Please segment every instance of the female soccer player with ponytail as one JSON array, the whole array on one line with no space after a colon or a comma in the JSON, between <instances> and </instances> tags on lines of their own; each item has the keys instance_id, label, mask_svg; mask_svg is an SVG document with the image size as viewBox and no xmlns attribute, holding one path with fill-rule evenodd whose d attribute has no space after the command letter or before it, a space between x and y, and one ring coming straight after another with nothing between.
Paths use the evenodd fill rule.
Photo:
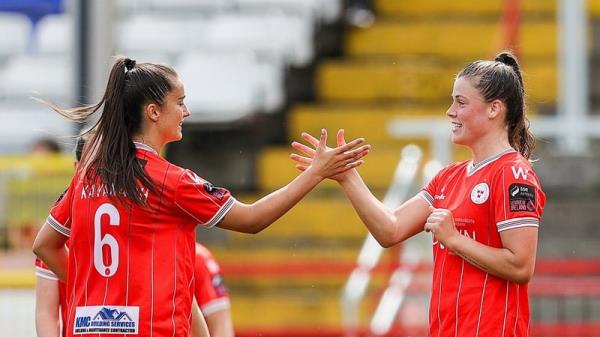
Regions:
<instances>
[{"instance_id":1,"label":"female soccer player with ponytail","mask_svg":"<svg viewBox=\"0 0 600 337\"><path fill-rule=\"evenodd\" d=\"M452 164L441 170L420 193L394 210L389 210L372 195L355 169L334 176L369 230L382 246L387 247L397 244L424 230L433 233L434 266L430 308L430 337L480 336L492 337L529 336L530 318L528 284L534 271L539 223L545 203L545 195L529 160L534 147L534 138L528 129L524 100L525 92L519 65L513 55L504 51L492 61L476 61L466 66L456 77L452 94L452 103L446 113L451 121L452 139L454 143L468 147L472 153L472 160ZM295 142L294 147L307 156L292 155L302 171L312 162L316 150ZM307 134L302 136L314 146L318 146L318 140ZM338 138L338 144L344 144L343 133Z\"/></svg>"},{"instance_id":2,"label":"female soccer player with ponytail","mask_svg":"<svg viewBox=\"0 0 600 337\"><path fill-rule=\"evenodd\" d=\"M34 251L60 279L67 280L67 336L80 335L109 336L114 334L143 336L188 336L190 332L191 309L194 290L195 228L197 224L207 227L214 226L247 233L257 233L278 219L325 178L351 169L361 164L360 158L368 153L369 146L356 147L364 140L358 139L334 149L326 148L327 133L323 130L314 163L287 185L252 204L244 204L232 197L228 190L214 186L191 171L172 164L158 155L165 144L182 139L182 123L190 114L184 102L186 95L183 84L170 66L147 63L137 64L131 59L119 57L112 68L103 98L98 104L67 110L54 107L56 111L73 120L82 120L101 111L81 162L64 197L53 207L34 244ZM70 238L70 248L68 256L63 244Z\"/></svg>"}]
</instances>

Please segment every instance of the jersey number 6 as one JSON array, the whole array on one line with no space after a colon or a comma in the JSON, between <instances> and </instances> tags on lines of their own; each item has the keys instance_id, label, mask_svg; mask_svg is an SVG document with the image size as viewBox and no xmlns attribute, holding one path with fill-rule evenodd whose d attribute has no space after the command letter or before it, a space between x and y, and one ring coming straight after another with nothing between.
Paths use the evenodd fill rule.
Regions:
<instances>
[{"instance_id":1,"label":"jersey number 6","mask_svg":"<svg viewBox=\"0 0 600 337\"><path fill-rule=\"evenodd\" d=\"M116 238L108 233L102 236L101 229L101 220L103 215L108 215L109 219L109 224L112 226L120 226L120 216L116 207L108 203L104 203L96 210L94 221L94 266L97 271L105 277L110 277L114 275L118 269L119 259L119 247ZM109 247L109 257L110 265L106 265L104 262L103 249L105 245Z\"/></svg>"}]
</instances>

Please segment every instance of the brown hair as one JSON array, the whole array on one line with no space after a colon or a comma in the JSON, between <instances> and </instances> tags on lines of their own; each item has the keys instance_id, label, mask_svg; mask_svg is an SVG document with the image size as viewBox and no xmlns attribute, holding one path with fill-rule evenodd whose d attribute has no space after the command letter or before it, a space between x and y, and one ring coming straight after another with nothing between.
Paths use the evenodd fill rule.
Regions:
<instances>
[{"instance_id":1,"label":"brown hair","mask_svg":"<svg viewBox=\"0 0 600 337\"><path fill-rule=\"evenodd\" d=\"M529 129L530 123L525 113L525 93L522 76L518 62L515 56L511 52L505 51L498 54L494 61L475 61L465 67L456 77L464 77L472 79L475 87L487 102L498 99L504 102L507 108L506 115L506 123L508 127L508 139L511 146L521 153L524 157L529 159L535 147L535 138Z\"/></svg>"},{"instance_id":2,"label":"brown hair","mask_svg":"<svg viewBox=\"0 0 600 337\"><path fill-rule=\"evenodd\" d=\"M94 181L98 177L110 190L114 190L114 195L122 202L126 197L138 205L146 205L145 194L142 186L150 191L156 192L151 178L143 168L143 164L138 160L132 138L140 130L142 117L142 110L145 105L152 102L159 104L163 104L166 95L172 90L174 81L177 77L177 73L169 66L149 63L144 63L136 65L135 61L123 56L118 56L111 70L106 88L102 99L96 104L69 109L62 109L46 102L53 109L67 118L76 121L84 121L102 108L102 112L97 120L88 130L96 131L86 140L89 144L88 150L84 151L81 165L87 180Z\"/></svg>"}]
</instances>

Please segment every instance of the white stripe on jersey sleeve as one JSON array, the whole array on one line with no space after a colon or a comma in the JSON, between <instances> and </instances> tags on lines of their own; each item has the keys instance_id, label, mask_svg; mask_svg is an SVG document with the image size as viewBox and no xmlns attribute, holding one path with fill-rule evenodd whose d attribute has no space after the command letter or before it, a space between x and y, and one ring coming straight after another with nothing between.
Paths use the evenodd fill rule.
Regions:
<instances>
[{"instance_id":1,"label":"white stripe on jersey sleeve","mask_svg":"<svg viewBox=\"0 0 600 337\"><path fill-rule=\"evenodd\" d=\"M54 229L61 234L67 237L70 237L70 234L71 230L59 222L51 215L49 215L46 220L47 223Z\"/></svg>"},{"instance_id":2,"label":"white stripe on jersey sleeve","mask_svg":"<svg viewBox=\"0 0 600 337\"><path fill-rule=\"evenodd\" d=\"M47 269L39 267L36 266L36 271L35 275L42 278L51 280L58 281L58 277L51 271Z\"/></svg>"},{"instance_id":3,"label":"white stripe on jersey sleeve","mask_svg":"<svg viewBox=\"0 0 600 337\"><path fill-rule=\"evenodd\" d=\"M233 206L235 202L235 198L231 196L227 202L220 208L218 212L214 215L212 219L207 222L204 226L207 228L209 228L213 227L222 220L222 219L229 211Z\"/></svg>"},{"instance_id":4,"label":"white stripe on jersey sleeve","mask_svg":"<svg viewBox=\"0 0 600 337\"><path fill-rule=\"evenodd\" d=\"M523 227L539 227L539 219L531 217L523 217L521 218L515 218L502 221L497 223L497 228L499 232L511 229Z\"/></svg>"},{"instance_id":5,"label":"white stripe on jersey sleeve","mask_svg":"<svg viewBox=\"0 0 600 337\"><path fill-rule=\"evenodd\" d=\"M230 308L230 302L228 297L222 297L209 302L201 307L202 315L207 316L220 311L225 310Z\"/></svg>"},{"instance_id":6,"label":"white stripe on jersey sleeve","mask_svg":"<svg viewBox=\"0 0 600 337\"><path fill-rule=\"evenodd\" d=\"M431 195L431 194L424 190L422 190L416 195L418 196L425 200L430 206L434 206L433 203L434 199Z\"/></svg>"}]
</instances>

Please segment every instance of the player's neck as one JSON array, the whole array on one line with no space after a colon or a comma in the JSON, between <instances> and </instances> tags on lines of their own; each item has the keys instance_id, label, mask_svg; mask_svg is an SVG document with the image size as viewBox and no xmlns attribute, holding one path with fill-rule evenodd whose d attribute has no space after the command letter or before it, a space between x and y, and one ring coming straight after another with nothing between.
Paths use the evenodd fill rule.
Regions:
<instances>
[{"instance_id":1,"label":"player's neck","mask_svg":"<svg viewBox=\"0 0 600 337\"><path fill-rule=\"evenodd\" d=\"M489 139L483 139L478 142L471 147L472 157L472 161L474 165L476 165L487 159L508 149L511 147L506 136L501 138L495 137L489 137Z\"/></svg>"},{"instance_id":2,"label":"player's neck","mask_svg":"<svg viewBox=\"0 0 600 337\"><path fill-rule=\"evenodd\" d=\"M162 148L162 144L154 139L156 137L152 137L148 135L137 135L132 137L132 141L135 142L143 144L153 149L156 153L160 153L160 151Z\"/></svg>"}]
</instances>

